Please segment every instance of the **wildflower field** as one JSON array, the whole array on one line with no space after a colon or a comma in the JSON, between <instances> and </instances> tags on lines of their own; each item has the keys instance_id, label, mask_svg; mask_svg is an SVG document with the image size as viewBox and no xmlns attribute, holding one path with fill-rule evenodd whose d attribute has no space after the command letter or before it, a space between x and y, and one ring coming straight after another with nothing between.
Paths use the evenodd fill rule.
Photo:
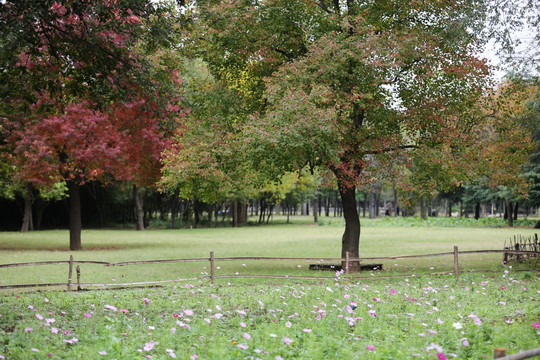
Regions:
<instances>
[{"instance_id":1,"label":"wildflower field","mask_svg":"<svg viewBox=\"0 0 540 360\"><path fill-rule=\"evenodd\" d=\"M83 282L101 281L110 283L200 277L161 287L67 292L56 289L36 290L1 290L0 295L0 359L286 359L492 359L494 347L505 347L510 354L539 347L540 341L540 274L527 265L501 266L501 254L460 256L461 276L456 280L450 273L454 266L452 257L395 260L384 264L384 271L347 277L340 273L310 271L306 262L219 262L215 274L325 275L325 280L218 279L213 287L204 276L208 263L144 265L128 267L105 267L101 265L81 265ZM243 228L156 230L142 232L110 230L83 232L83 251L72 254L79 260L117 261L207 257L210 249L220 256L273 256L318 257L339 256L342 227L298 224ZM361 243L363 256L384 256L446 252L456 245L463 250L502 249L505 240L517 233L531 236L535 229L466 228L382 226L364 221ZM68 233L64 230L0 234L0 263L64 260L71 254L66 250ZM62 265L1 269L0 284L39 283L66 281L67 267ZM389 274L403 277L384 278Z\"/></svg>"},{"instance_id":2,"label":"wildflower field","mask_svg":"<svg viewBox=\"0 0 540 360\"><path fill-rule=\"evenodd\" d=\"M494 347L505 347L509 354L537 347L540 342L540 283L535 272L515 272L510 266L489 275L464 274L457 280L450 276L415 276L405 279L379 279L352 283L338 271L333 280L297 283L244 285L225 283L213 286L203 282L164 287L73 292L52 291L38 292L7 292L0 295L0 359L170 359L415 359L475 359L492 358Z\"/></svg>"}]
</instances>

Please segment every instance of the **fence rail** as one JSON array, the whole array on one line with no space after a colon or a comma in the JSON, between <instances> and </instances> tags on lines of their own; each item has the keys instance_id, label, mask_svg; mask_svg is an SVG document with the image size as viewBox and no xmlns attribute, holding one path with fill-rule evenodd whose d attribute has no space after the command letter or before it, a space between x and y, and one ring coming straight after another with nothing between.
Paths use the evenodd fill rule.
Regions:
<instances>
[{"instance_id":1,"label":"fence rail","mask_svg":"<svg viewBox=\"0 0 540 360\"><path fill-rule=\"evenodd\" d=\"M32 266L69 264L68 281L57 283L23 284L0 285L0 289L41 287L50 286L66 286L69 292L73 286L73 265L78 264L90 264L103 265L109 267L148 264L180 263L193 262L210 262L210 275L192 278L169 280L163 280L123 283L80 283L80 270L77 265L77 286L79 290L83 286L100 287L153 285L166 283L208 279L213 284L215 279L226 278L262 278L285 279L305 279L310 280L329 279L334 277L322 276L269 275L259 274L231 274L215 275L216 262L227 261L306 261L339 262L343 264L350 264L356 262L365 262L377 260L391 260L448 256L454 256L453 270L448 273L453 273L455 277L459 277L459 255L493 253L527 255L527 257L535 259L534 266L535 270L540 255L539 251L499 250L477 250L459 251L458 247L454 245L454 250L449 252L425 254L353 258L347 253L345 258L275 257L215 257L212 250L209 257L197 258L150 260L115 262L80 260L74 260L71 254L69 261L48 261L4 264L0 264L0 269L5 268ZM379 276L383 278L402 277L409 277L410 275ZM344 271L346 276L349 276L349 266L346 265Z\"/></svg>"}]
</instances>

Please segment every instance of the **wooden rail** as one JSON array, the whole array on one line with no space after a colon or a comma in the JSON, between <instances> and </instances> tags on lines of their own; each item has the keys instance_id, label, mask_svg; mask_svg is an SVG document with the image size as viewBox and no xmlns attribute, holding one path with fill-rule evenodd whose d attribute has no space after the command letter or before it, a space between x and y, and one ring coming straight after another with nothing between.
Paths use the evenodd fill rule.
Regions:
<instances>
[{"instance_id":1,"label":"wooden rail","mask_svg":"<svg viewBox=\"0 0 540 360\"><path fill-rule=\"evenodd\" d=\"M210 262L210 275L194 278L185 279L165 280L125 283L80 283L80 269L77 265L77 280L78 290L82 286L103 287L132 286L151 285L203 279L209 279L211 283L220 278L261 278L284 279L305 279L310 280L331 279L335 277L321 276L268 275L260 274L239 274L215 275L216 262L225 261L279 261L336 262L348 264L352 262L366 262L376 260L390 260L448 256L453 256L454 262L453 275L459 278L459 254L470 254L494 253L527 255L540 258L540 252L511 250L478 250L460 251L455 245L453 251L441 253L389 256L362 258L351 258L347 252L345 258L320 258L270 257L215 257L212 250L208 258L172 259L129 261L113 263L102 261L74 260L72 255L68 261L49 261L5 264L0 264L0 268L6 268L30 266L52 265L69 264L67 283L14 284L8 285L0 285L0 289L41 287L50 286L66 286L69 292L73 285L73 265L78 264L94 264L108 266L127 266L145 264L184 263L185 262ZM411 275L390 275L388 276L377 276L381 278L407 277ZM350 276L349 267L345 265L345 276ZM355 277L359 279L364 277Z\"/></svg>"},{"instance_id":2,"label":"wooden rail","mask_svg":"<svg viewBox=\"0 0 540 360\"><path fill-rule=\"evenodd\" d=\"M510 355L506 356L506 349L502 348L496 348L494 351L494 359L503 360L519 360L528 359L533 357L540 356L540 348L533 349Z\"/></svg>"}]
</instances>

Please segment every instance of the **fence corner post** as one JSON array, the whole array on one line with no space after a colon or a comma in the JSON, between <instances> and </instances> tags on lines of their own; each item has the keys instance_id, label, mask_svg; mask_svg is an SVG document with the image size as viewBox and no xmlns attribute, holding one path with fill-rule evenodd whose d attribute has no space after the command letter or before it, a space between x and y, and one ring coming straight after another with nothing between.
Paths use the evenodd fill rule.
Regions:
<instances>
[{"instance_id":1,"label":"fence corner post","mask_svg":"<svg viewBox=\"0 0 540 360\"><path fill-rule=\"evenodd\" d=\"M494 350L494 354L493 358L496 359L501 358L506 356L506 349L504 348L495 348Z\"/></svg>"},{"instance_id":2,"label":"fence corner post","mask_svg":"<svg viewBox=\"0 0 540 360\"><path fill-rule=\"evenodd\" d=\"M459 268L458 251L458 246L454 246L454 272L456 279L459 277Z\"/></svg>"},{"instance_id":3,"label":"fence corner post","mask_svg":"<svg viewBox=\"0 0 540 360\"><path fill-rule=\"evenodd\" d=\"M214 252L212 251L210 251L210 277L211 285L215 284L214 283Z\"/></svg>"},{"instance_id":4,"label":"fence corner post","mask_svg":"<svg viewBox=\"0 0 540 360\"><path fill-rule=\"evenodd\" d=\"M67 290L68 292L71 291L72 282L73 264L73 255L70 255L69 265L68 278Z\"/></svg>"}]
</instances>

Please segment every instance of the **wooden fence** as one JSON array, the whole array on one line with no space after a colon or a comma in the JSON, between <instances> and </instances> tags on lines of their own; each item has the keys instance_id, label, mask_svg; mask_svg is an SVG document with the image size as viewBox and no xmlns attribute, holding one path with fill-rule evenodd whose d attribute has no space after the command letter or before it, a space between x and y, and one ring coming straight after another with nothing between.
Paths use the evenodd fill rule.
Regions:
<instances>
[{"instance_id":1,"label":"wooden fence","mask_svg":"<svg viewBox=\"0 0 540 360\"><path fill-rule=\"evenodd\" d=\"M0 264L0 269L5 268L33 266L68 264L68 273L67 282L53 283L23 284L0 285L0 290L14 288L27 288L51 286L66 286L69 292L74 287L73 276L74 265L76 265L77 280L76 282L78 291L82 286L93 287L108 287L154 285L167 283L208 279L212 285L217 278L267 278L319 280L335 278L326 276L265 275L261 274L235 274L215 275L216 262L225 261L310 261L336 262L347 264L354 262L367 262L377 260L391 260L448 256L453 256L453 268L450 272L458 279L460 273L459 260L459 255L474 254L499 253L504 255L511 254L519 254L526 258L534 260L534 270L536 270L537 263L540 256L540 252L536 251L501 250L483 250L459 251L456 245L452 252L428 254L391 256L387 257L353 258L347 253L345 258L304 258L282 257L215 257L212 250L208 258L173 259L157 260L130 261L113 263L101 261L74 260L72 254L69 260L63 261L50 261L4 264ZM76 264L94 264L108 266L124 266L148 264L180 263L183 262L210 262L210 275L193 278L180 278L173 280L167 280L121 283L80 283L80 267ZM389 275L387 276L378 276L381 278L407 277L411 275ZM350 276L349 267L345 266L344 272L345 276ZM363 277L354 277L360 279Z\"/></svg>"}]
</instances>

